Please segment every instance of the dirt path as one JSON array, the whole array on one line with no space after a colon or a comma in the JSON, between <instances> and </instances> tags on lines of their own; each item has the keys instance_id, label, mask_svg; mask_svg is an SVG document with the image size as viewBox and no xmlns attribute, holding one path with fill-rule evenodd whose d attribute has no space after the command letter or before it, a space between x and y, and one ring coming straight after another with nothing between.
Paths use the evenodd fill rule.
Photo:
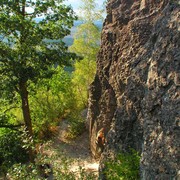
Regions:
<instances>
[{"instance_id":1,"label":"dirt path","mask_svg":"<svg viewBox=\"0 0 180 180\"><path fill-rule=\"evenodd\" d=\"M45 151L46 155L47 153L49 157L50 156L56 151L56 154L62 154L69 159L70 159L74 162L70 165L69 169L70 171L75 173L78 172L79 168L80 167L84 169L84 171L88 173L91 172L95 173L97 175L98 172L99 162L91 157L91 155L89 145L89 136L87 132L85 132L74 140L70 140L72 141L66 139L66 135L68 124L67 126L66 122L63 122L59 127L58 133L51 144ZM58 161L58 157L56 160Z\"/></svg>"}]
</instances>

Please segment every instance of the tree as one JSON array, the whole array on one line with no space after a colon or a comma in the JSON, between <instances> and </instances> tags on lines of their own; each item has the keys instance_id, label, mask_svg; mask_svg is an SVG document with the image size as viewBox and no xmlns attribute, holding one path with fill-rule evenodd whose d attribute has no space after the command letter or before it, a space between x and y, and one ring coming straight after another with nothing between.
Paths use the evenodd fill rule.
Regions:
<instances>
[{"instance_id":1,"label":"tree","mask_svg":"<svg viewBox=\"0 0 180 180\"><path fill-rule=\"evenodd\" d=\"M77 27L77 31L74 36L74 41L73 45L69 48L70 50L71 51L76 53L80 56L88 58L90 60L91 60L95 61L97 53L99 49L100 45L100 30L95 24L91 22L87 22Z\"/></svg>"},{"instance_id":2,"label":"tree","mask_svg":"<svg viewBox=\"0 0 180 180\"><path fill-rule=\"evenodd\" d=\"M30 92L30 100L31 112L34 128L34 134L38 139L42 139L44 140L53 136L53 127L57 126L62 119L67 119L67 117L72 111L76 111L76 103L73 92L73 85L71 82L71 76L72 76L70 72L63 70L66 68L60 67L59 66L55 68L56 73L50 78L52 79L44 79L40 81L39 80L36 84L37 93L36 94L32 96Z\"/></svg>"},{"instance_id":3,"label":"tree","mask_svg":"<svg viewBox=\"0 0 180 180\"><path fill-rule=\"evenodd\" d=\"M50 78L53 73L49 67L56 65L54 64L63 65L69 65L71 58L75 58L75 54L67 52L67 48L62 40L69 33L75 19L72 8L63 4L63 0L0 0L0 37L1 35L0 44L0 83L1 81L0 93L1 97L7 97L13 102L15 93L17 93L21 96L22 109L25 125L30 136L33 136L32 124L28 99L28 88L31 82L35 82L41 78ZM38 17L43 18L38 24L34 19ZM48 40L59 40L57 41L50 41Z\"/></svg>"},{"instance_id":4,"label":"tree","mask_svg":"<svg viewBox=\"0 0 180 180\"><path fill-rule=\"evenodd\" d=\"M100 44L100 30L94 23L88 22L87 23L80 25L77 29L77 31L74 37L74 41L73 45L69 48L71 52L74 52L84 58L80 61L76 61L74 65L75 66L75 70L73 73L73 77L72 81L75 87L74 89L76 96L77 94L77 100L80 102L77 104L82 104L79 106L87 106L88 93L88 89L90 84L93 80L96 70L96 56L99 50Z\"/></svg>"},{"instance_id":5,"label":"tree","mask_svg":"<svg viewBox=\"0 0 180 180\"><path fill-rule=\"evenodd\" d=\"M77 61L74 66L75 66L75 70L73 74L73 80L72 80L75 86L75 94L77 94L77 98L79 102L78 104L82 104L83 106L87 106L88 93L88 89L90 84L93 80L96 70L96 57L99 50L100 44L100 28L95 25L95 21L100 19L102 16L101 12L97 7L95 1L96 0L81 0L82 4L80 8L80 9L84 16L80 18L83 20L84 24L81 24L77 29L77 31L74 36L74 41L73 45L69 48L71 52L74 52L83 57L82 61Z\"/></svg>"},{"instance_id":6,"label":"tree","mask_svg":"<svg viewBox=\"0 0 180 180\"><path fill-rule=\"evenodd\" d=\"M103 18L102 14L104 11L104 9L99 8L97 2L96 4L96 0L81 0L80 13L80 19L86 22L90 22L92 23L96 20L103 20Z\"/></svg>"},{"instance_id":7,"label":"tree","mask_svg":"<svg viewBox=\"0 0 180 180\"><path fill-rule=\"evenodd\" d=\"M96 70L96 62L92 60L90 61L89 59L85 58L83 60L79 61L76 62L74 66L75 66L75 70L73 73L72 84L73 82L74 87L73 92L74 90L75 97L77 102L78 108L79 109L81 110L82 108L87 107L88 93L88 89L90 84L93 81Z\"/></svg>"}]
</instances>

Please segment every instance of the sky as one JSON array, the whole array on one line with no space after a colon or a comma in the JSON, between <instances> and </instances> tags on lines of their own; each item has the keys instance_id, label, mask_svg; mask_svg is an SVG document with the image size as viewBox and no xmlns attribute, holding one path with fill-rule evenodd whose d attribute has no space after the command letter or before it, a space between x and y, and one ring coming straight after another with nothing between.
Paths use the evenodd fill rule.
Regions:
<instances>
[{"instance_id":1,"label":"sky","mask_svg":"<svg viewBox=\"0 0 180 180\"><path fill-rule=\"evenodd\" d=\"M63 3L65 3L67 5L71 5L73 9L76 14L76 15L80 15L82 13L78 12L80 11L81 1L82 0L64 0ZM103 6L103 4L104 0L95 0L95 2L97 5L97 9L99 9L100 7L100 10ZM29 13L33 12L33 9L31 7L27 7L26 9L28 13L29 11ZM103 15L105 18L105 13ZM40 18L42 18L41 16Z\"/></svg>"},{"instance_id":2,"label":"sky","mask_svg":"<svg viewBox=\"0 0 180 180\"><path fill-rule=\"evenodd\" d=\"M72 6L74 11L78 14L79 8L81 4L81 0L65 0L65 4L70 5ZM99 7L102 7L103 3L103 0L97 0L95 1Z\"/></svg>"}]
</instances>

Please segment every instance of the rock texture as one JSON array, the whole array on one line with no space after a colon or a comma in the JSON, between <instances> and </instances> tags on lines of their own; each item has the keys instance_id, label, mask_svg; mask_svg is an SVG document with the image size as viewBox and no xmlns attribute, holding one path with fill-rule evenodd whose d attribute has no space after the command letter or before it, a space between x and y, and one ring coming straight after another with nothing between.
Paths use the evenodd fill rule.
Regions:
<instances>
[{"instance_id":1,"label":"rock texture","mask_svg":"<svg viewBox=\"0 0 180 180\"><path fill-rule=\"evenodd\" d=\"M131 147L141 152L141 179L150 180L164 180L177 179L178 170L180 170L180 73L180 2L176 0L109 0L107 6L107 15L102 32L102 43L100 51L97 58L97 71L95 79L90 88L88 115L88 119L90 123L90 135L91 151L95 157L100 157L100 169L101 179L106 179L103 175L104 163L108 158L113 158L119 151L127 151ZM95 142L97 131L103 127L105 128L106 144L103 153L100 154Z\"/></svg>"}]
</instances>

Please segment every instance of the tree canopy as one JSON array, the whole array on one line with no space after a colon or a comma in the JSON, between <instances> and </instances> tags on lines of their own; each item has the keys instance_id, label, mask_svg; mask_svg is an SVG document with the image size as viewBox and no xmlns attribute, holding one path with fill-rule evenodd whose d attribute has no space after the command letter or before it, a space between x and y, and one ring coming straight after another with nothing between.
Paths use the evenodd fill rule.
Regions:
<instances>
[{"instance_id":1,"label":"tree canopy","mask_svg":"<svg viewBox=\"0 0 180 180\"><path fill-rule=\"evenodd\" d=\"M75 54L69 52L62 39L70 33L70 29L73 25L73 23L76 18L71 7L63 4L63 0L1 0L0 3L0 84L1 82L0 93L1 98L6 98L12 101L15 100L15 94L19 94L21 98L23 115L25 124L30 135L33 135L31 118L28 97L28 88L30 83L36 81L41 78L50 78L53 73L50 67L57 65L69 65L72 58L75 58ZM41 18L41 21L37 23L35 18ZM50 40L59 40L57 41L48 41Z\"/></svg>"},{"instance_id":2,"label":"tree canopy","mask_svg":"<svg viewBox=\"0 0 180 180\"><path fill-rule=\"evenodd\" d=\"M80 13L80 19L81 19L86 22L94 22L96 20L100 20L100 19L102 20L103 18L102 13L104 12L104 8L102 8L98 7L98 3L97 5L96 0L81 0Z\"/></svg>"},{"instance_id":3,"label":"tree canopy","mask_svg":"<svg viewBox=\"0 0 180 180\"><path fill-rule=\"evenodd\" d=\"M80 61L76 61L74 67L75 67L75 71L73 72L73 76L72 81L74 85L74 89L78 103L85 107L87 106L88 98L88 91L90 83L92 82L96 71L96 57L100 47L100 29L95 25L95 21L102 17L102 13L97 7L96 1L94 0L81 0L82 4L81 3L80 11L83 15L82 19L84 23L77 27L77 30L74 36L74 41L73 45L69 48L71 52L74 52L84 58Z\"/></svg>"},{"instance_id":4,"label":"tree canopy","mask_svg":"<svg viewBox=\"0 0 180 180\"><path fill-rule=\"evenodd\" d=\"M38 78L47 75L48 67L56 63L60 65L64 64L68 64L72 54L68 53L66 47L62 40L64 36L70 33L69 29L73 24L74 17L72 9L62 4L62 1L56 0L45 1L41 0L34 1L28 0L2 0L0 3L0 37L1 35L0 44L0 73L2 77L4 86L7 82L11 87L11 93L13 88L18 88L17 85L20 81L26 82L29 80L35 81ZM42 17L42 21L36 24L35 17ZM58 39L60 42L48 42L48 39ZM32 12L27 12L30 7Z\"/></svg>"}]
</instances>

